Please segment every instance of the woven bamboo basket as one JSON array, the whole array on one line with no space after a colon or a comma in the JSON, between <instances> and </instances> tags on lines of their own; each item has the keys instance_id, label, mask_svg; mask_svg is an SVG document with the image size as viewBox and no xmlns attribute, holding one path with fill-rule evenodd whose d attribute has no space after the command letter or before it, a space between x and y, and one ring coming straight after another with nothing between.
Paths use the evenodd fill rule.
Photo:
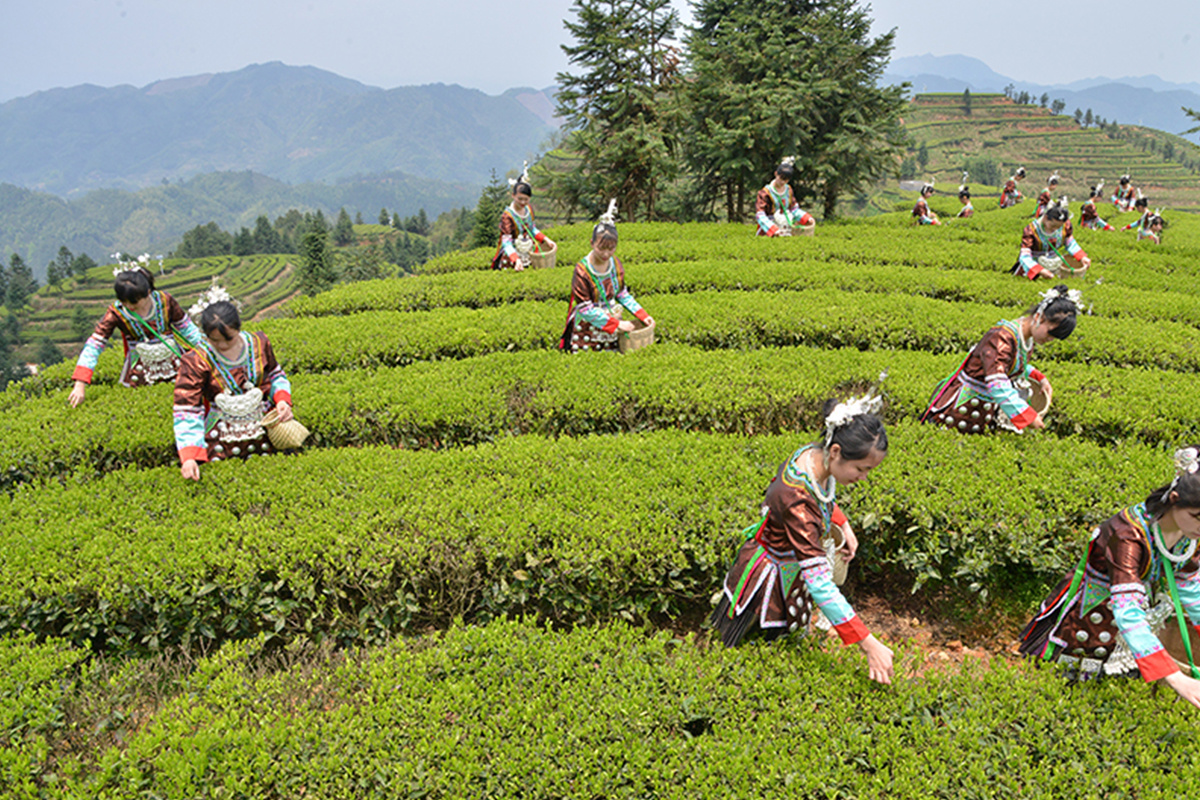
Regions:
<instances>
[{"instance_id":1,"label":"woven bamboo basket","mask_svg":"<svg viewBox=\"0 0 1200 800\"><path fill-rule=\"evenodd\" d=\"M531 252L530 257L529 269L535 269L554 268L556 261L556 254L557 248L556 244L552 244L549 249L541 252Z\"/></svg>"},{"instance_id":2,"label":"woven bamboo basket","mask_svg":"<svg viewBox=\"0 0 1200 800\"><path fill-rule=\"evenodd\" d=\"M262 419L261 424L266 429L268 437L273 445L278 449L285 450L299 448L309 435L309 430L294 418L286 422L280 422L277 409L273 408Z\"/></svg>"},{"instance_id":3,"label":"woven bamboo basket","mask_svg":"<svg viewBox=\"0 0 1200 800\"><path fill-rule=\"evenodd\" d=\"M815 228L815 222L805 225L792 227L792 231L793 235L810 236L814 236Z\"/></svg>"},{"instance_id":4,"label":"woven bamboo basket","mask_svg":"<svg viewBox=\"0 0 1200 800\"><path fill-rule=\"evenodd\" d=\"M630 320L636 328L632 331L627 333L621 333L618 339L618 348L621 353L629 352L643 348L653 343L654 339L654 324L647 325L635 317Z\"/></svg>"}]
</instances>

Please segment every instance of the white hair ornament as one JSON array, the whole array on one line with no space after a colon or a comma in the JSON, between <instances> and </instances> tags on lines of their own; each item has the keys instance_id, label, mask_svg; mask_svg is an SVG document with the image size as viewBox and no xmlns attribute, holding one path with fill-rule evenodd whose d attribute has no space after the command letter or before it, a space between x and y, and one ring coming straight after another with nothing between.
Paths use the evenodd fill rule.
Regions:
<instances>
[{"instance_id":1,"label":"white hair ornament","mask_svg":"<svg viewBox=\"0 0 1200 800\"><path fill-rule=\"evenodd\" d=\"M825 430L824 449L828 451L834 434L838 428L847 425L859 416L866 414L877 414L882 409L883 401L882 393L878 391L882 383L888 375L886 368L880 375L876 385L868 390L863 396L854 398L838 403L825 419Z\"/></svg>"},{"instance_id":2,"label":"white hair ornament","mask_svg":"<svg viewBox=\"0 0 1200 800\"><path fill-rule=\"evenodd\" d=\"M617 202L615 198L611 198L606 212L599 217L598 223L615 226L617 211Z\"/></svg>"},{"instance_id":3,"label":"white hair ornament","mask_svg":"<svg viewBox=\"0 0 1200 800\"><path fill-rule=\"evenodd\" d=\"M1077 311L1081 309L1082 295L1078 289L1068 289L1064 291L1054 287L1041 294L1042 299L1036 309L1035 314L1041 315L1048 306L1057 299L1066 299L1074 305Z\"/></svg>"},{"instance_id":4,"label":"white hair ornament","mask_svg":"<svg viewBox=\"0 0 1200 800\"><path fill-rule=\"evenodd\" d=\"M514 188L519 183L530 184L530 179L528 169L529 164L528 160L524 160L521 174L516 179L510 178L508 180L510 187Z\"/></svg>"}]
</instances>

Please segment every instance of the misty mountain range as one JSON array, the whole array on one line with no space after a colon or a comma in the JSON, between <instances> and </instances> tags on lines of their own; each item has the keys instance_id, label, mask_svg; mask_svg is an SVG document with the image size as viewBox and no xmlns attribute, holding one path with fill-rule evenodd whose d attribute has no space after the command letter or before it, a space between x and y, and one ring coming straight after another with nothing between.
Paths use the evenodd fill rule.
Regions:
<instances>
[{"instance_id":1,"label":"misty mountain range","mask_svg":"<svg viewBox=\"0 0 1200 800\"><path fill-rule=\"evenodd\" d=\"M444 84L380 89L313 67L293 67L275 61L235 71L162 80L141 88L86 85L42 91L0 104L0 256L19 252L40 275L61 244L99 258L116 250L166 252L191 227L213 221L227 230L252 223L258 213L274 217L292 207L336 212L341 205L374 221L381 206L407 217L423 206L431 217L455 207L472 205L494 170L500 177L539 153L559 127L553 116L553 89L512 89L498 96ZM1194 125L1179 107L1200 108L1200 84L1171 84L1152 76L1037 85L1011 80L974 58L956 55L896 58L889 66L884 83L911 82L913 92L1000 92L1006 86L1065 100L1068 115L1077 107L1109 119L1178 133Z\"/></svg>"}]
</instances>

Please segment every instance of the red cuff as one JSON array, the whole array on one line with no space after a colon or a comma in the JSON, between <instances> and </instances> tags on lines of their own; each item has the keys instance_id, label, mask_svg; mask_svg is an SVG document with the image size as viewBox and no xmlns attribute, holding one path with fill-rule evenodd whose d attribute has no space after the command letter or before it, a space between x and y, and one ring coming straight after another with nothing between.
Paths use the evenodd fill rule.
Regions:
<instances>
[{"instance_id":1,"label":"red cuff","mask_svg":"<svg viewBox=\"0 0 1200 800\"><path fill-rule=\"evenodd\" d=\"M1015 427L1019 429L1023 429L1032 423L1038 414L1030 407L1026 407L1026 409L1011 419Z\"/></svg>"},{"instance_id":2,"label":"red cuff","mask_svg":"<svg viewBox=\"0 0 1200 800\"><path fill-rule=\"evenodd\" d=\"M635 317L644 323L649 319L648 313L644 309L640 309L635 313Z\"/></svg>"},{"instance_id":3,"label":"red cuff","mask_svg":"<svg viewBox=\"0 0 1200 800\"><path fill-rule=\"evenodd\" d=\"M610 317L607 323L603 326L602 330L607 333L614 333L618 330L619 320L615 317Z\"/></svg>"},{"instance_id":4,"label":"red cuff","mask_svg":"<svg viewBox=\"0 0 1200 800\"><path fill-rule=\"evenodd\" d=\"M847 517L836 503L831 513L831 523L835 526L840 527L847 523Z\"/></svg>"},{"instance_id":5,"label":"red cuff","mask_svg":"<svg viewBox=\"0 0 1200 800\"><path fill-rule=\"evenodd\" d=\"M856 644L868 637L870 633L856 613L852 618L838 625L833 626L835 630L841 639L844 645Z\"/></svg>"},{"instance_id":6,"label":"red cuff","mask_svg":"<svg viewBox=\"0 0 1200 800\"><path fill-rule=\"evenodd\" d=\"M514 252L507 257L514 265L519 263L520 259L519 254Z\"/></svg>"},{"instance_id":7,"label":"red cuff","mask_svg":"<svg viewBox=\"0 0 1200 800\"><path fill-rule=\"evenodd\" d=\"M1032 280L1036 279L1041 273L1045 271L1043 267L1039 264L1035 264L1035 266L1028 271L1027 278Z\"/></svg>"},{"instance_id":8,"label":"red cuff","mask_svg":"<svg viewBox=\"0 0 1200 800\"><path fill-rule=\"evenodd\" d=\"M774 237L778 236L780 230L777 225L772 225L768 230L766 235L770 237Z\"/></svg>"},{"instance_id":9,"label":"red cuff","mask_svg":"<svg viewBox=\"0 0 1200 800\"><path fill-rule=\"evenodd\" d=\"M289 392L281 389L274 394L273 401L277 406L280 402L285 402L291 405L292 403L292 399Z\"/></svg>"},{"instance_id":10,"label":"red cuff","mask_svg":"<svg viewBox=\"0 0 1200 800\"><path fill-rule=\"evenodd\" d=\"M1075 260L1081 263L1084 259L1088 258L1086 252L1081 249L1080 250L1077 255L1074 256Z\"/></svg>"},{"instance_id":11,"label":"red cuff","mask_svg":"<svg viewBox=\"0 0 1200 800\"><path fill-rule=\"evenodd\" d=\"M190 446L179 449L179 454L181 465L187 461L193 460L199 463L204 463L208 461L207 450L203 447Z\"/></svg>"},{"instance_id":12,"label":"red cuff","mask_svg":"<svg viewBox=\"0 0 1200 800\"><path fill-rule=\"evenodd\" d=\"M1041 372L1035 368L1030 370L1030 377L1039 382L1045 379L1046 376Z\"/></svg>"},{"instance_id":13,"label":"red cuff","mask_svg":"<svg viewBox=\"0 0 1200 800\"><path fill-rule=\"evenodd\" d=\"M802 216L800 220L801 224L806 226L814 223L815 221L814 217L810 214L806 212Z\"/></svg>"},{"instance_id":14,"label":"red cuff","mask_svg":"<svg viewBox=\"0 0 1200 800\"><path fill-rule=\"evenodd\" d=\"M1152 682L1179 671L1174 659L1164 649L1155 652L1148 656L1137 659L1137 664L1143 679L1147 682Z\"/></svg>"},{"instance_id":15,"label":"red cuff","mask_svg":"<svg viewBox=\"0 0 1200 800\"><path fill-rule=\"evenodd\" d=\"M534 239L540 243L544 243L546 238L545 234L539 231L539 232L535 234Z\"/></svg>"},{"instance_id":16,"label":"red cuff","mask_svg":"<svg viewBox=\"0 0 1200 800\"><path fill-rule=\"evenodd\" d=\"M90 384L93 376L93 370L78 364L74 370L72 376L72 380L85 382L85 383Z\"/></svg>"}]
</instances>

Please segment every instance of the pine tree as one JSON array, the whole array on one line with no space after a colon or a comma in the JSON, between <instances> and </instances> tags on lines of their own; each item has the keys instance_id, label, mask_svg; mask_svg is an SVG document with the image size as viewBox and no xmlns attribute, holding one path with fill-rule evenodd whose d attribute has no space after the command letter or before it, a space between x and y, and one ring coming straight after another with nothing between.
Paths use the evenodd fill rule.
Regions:
<instances>
[{"instance_id":1,"label":"pine tree","mask_svg":"<svg viewBox=\"0 0 1200 800\"><path fill-rule=\"evenodd\" d=\"M971 104L972 102L969 88L965 88L962 97L962 101L965 115L969 116L971 113Z\"/></svg>"},{"instance_id":2,"label":"pine tree","mask_svg":"<svg viewBox=\"0 0 1200 800\"><path fill-rule=\"evenodd\" d=\"M425 209L422 206L419 210L416 220L416 233L423 236L428 236L430 233L430 223Z\"/></svg>"},{"instance_id":3,"label":"pine tree","mask_svg":"<svg viewBox=\"0 0 1200 800\"><path fill-rule=\"evenodd\" d=\"M337 273L333 257L329 245L329 235L323 224L323 217L319 222L315 219L306 227L302 234L299 249L300 266L299 271L299 285L302 292L307 295L314 295L331 287L337 281Z\"/></svg>"},{"instance_id":4,"label":"pine tree","mask_svg":"<svg viewBox=\"0 0 1200 800\"><path fill-rule=\"evenodd\" d=\"M71 270L74 274L81 282L85 282L88 277L87 275L88 271L98 266L94 260L84 252L72 259L71 266Z\"/></svg>"},{"instance_id":5,"label":"pine tree","mask_svg":"<svg viewBox=\"0 0 1200 800\"><path fill-rule=\"evenodd\" d=\"M341 207L333 233L333 239L335 243L340 246L346 246L351 244L354 240L353 224L349 215L345 208Z\"/></svg>"},{"instance_id":6,"label":"pine tree","mask_svg":"<svg viewBox=\"0 0 1200 800\"><path fill-rule=\"evenodd\" d=\"M378 224L386 226L390 224L390 218L386 208L381 208L381 210L378 219Z\"/></svg>"},{"instance_id":7,"label":"pine tree","mask_svg":"<svg viewBox=\"0 0 1200 800\"><path fill-rule=\"evenodd\" d=\"M266 215L261 215L256 218L254 231L252 235L253 243L253 252L260 253L275 253L284 252L280 235L271 225Z\"/></svg>"},{"instance_id":8,"label":"pine tree","mask_svg":"<svg viewBox=\"0 0 1200 800\"><path fill-rule=\"evenodd\" d=\"M29 267L18 254L14 253L10 257L5 305L14 313L24 307L39 287Z\"/></svg>"},{"instance_id":9,"label":"pine tree","mask_svg":"<svg viewBox=\"0 0 1200 800\"><path fill-rule=\"evenodd\" d=\"M729 219L744 218L751 193L768 180L784 156L796 155L796 191L801 198L821 198L827 218L834 216L839 195L852 192L897 169L905 138L899 122L907 86L877 87L891 50L895 32L870 39L870 17L851 0L765 0L751 5L730 0L702 0L694 5L695 26L688 40L692 68L687 105L691 118L689 145L692 165L703 189L714 197L723 193Z\"/></svg>"},{"instance_id":10,"label":"pine tree","mask_svg":"<svg viewBox=\"0 0 1200 800\"><path fill-rule=\"evenodd\" d=\"M502 183L493 169L489 183L482 191L474 213L474 222L470 247L480 247L495 246L499 240L499 225L500 217L508 203L510 194L506 185Z\"/></svg>"},{"instance_id":11,"label":"pine tree","mask_svg":"<svg viewBox=\"0 0 1200 800\"><path fill-rule=\"evenodd\" d=\"M232 244L232 254L240 256L247 256L255 252L253 235L247 227L243 226L234 236Z\"/></svg>"},{"instance_id":12,"label":"pine tree","mask_svg":"<svg viewBox=\"0 0 1200 800\"><path fill-rule=\"evenodd\" d=\"M654 218L656 201L665 184L677 175L678 111L675 88L679 78L677 50L670 44L680 21L669 0L576 0L571 9L577 18L563 22L576 43L561 46L577 73L558 73L557 111L569 131L564 147L581 158L575 174L552 173L550 193L567 205L598 208L617 196L624 219Z\"/></svg>"},{"instance_id":13,"label":"pine tree","mask_svg":"<svg viewBox=\"0 0 1200 800\"><path fill-rule=\"evenodd\" d=\"M64 357L61 351L48 337L44 337L39 344L35 356L37 362L44 366L51 366L62 362Z\"/></svg>"}]
</instances>

